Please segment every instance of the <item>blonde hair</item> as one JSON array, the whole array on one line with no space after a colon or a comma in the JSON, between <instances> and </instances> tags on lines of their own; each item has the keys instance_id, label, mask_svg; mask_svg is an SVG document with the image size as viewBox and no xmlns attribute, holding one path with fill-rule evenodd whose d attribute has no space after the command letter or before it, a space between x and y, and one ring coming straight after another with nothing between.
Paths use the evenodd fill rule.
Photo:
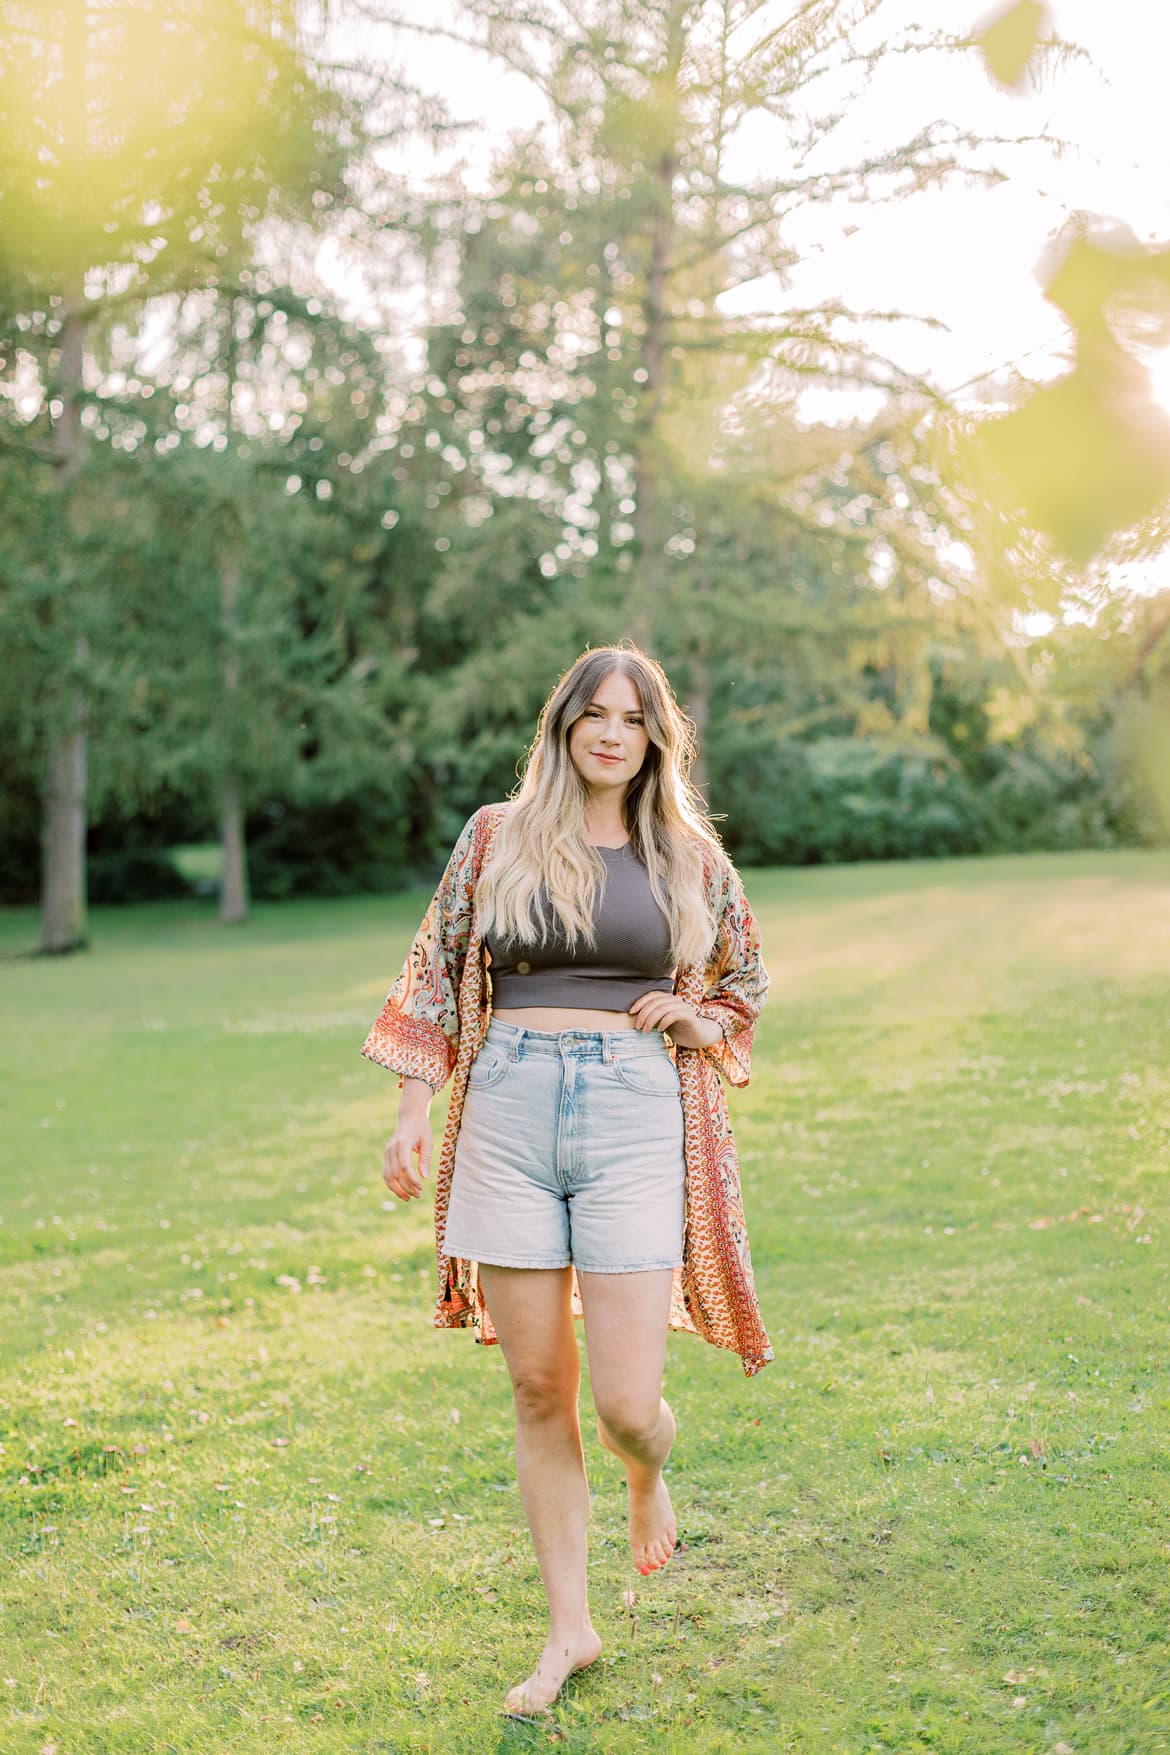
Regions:
<instances>
[{"instance_id":1,"label":"blonde hair","mask_svg":"<svg viewBox=\"0 0 1170 1755\"><path fill-rule=\"evenodd\" d=\"M569 734L604 679L616 672L631 679L637 691L649 740L642 766L625 793L622 810L633 851L647 868L651 891L670 923L672 964L707 961L717 932L704 874L704 850L720 865L729 861L701 797L688 777L698 751L693 722L682 712L661 666L636 646L623 644L586 650L560 678L543 706L518 789L511 797L476 887L476 903L485 934L499 945L510 939L531 944L545 941L551 927L534 908L542 882L571 948L582 938L594 946L593 908L608 875L604 859L588 839L586 816L588 790L569 753Z\"/></svg>"}]
</instances>

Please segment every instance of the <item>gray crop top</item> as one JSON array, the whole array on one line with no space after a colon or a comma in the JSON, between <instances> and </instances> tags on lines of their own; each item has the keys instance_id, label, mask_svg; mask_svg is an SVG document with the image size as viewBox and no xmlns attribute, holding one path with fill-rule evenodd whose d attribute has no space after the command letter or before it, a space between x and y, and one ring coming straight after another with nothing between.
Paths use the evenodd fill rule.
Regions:
<instances>
[{"instance_id":1,"label":"gray crop top","mask_svg":"<svg viewBox=\"0 0 1170 1755\"><path fill-rule=\"evenodd\" d=\"M549 940L543 945L522 944L510 939L499 945L486 935L494 1008L541 1006L627 1011L634 998L648 991L674 992L673 967L670 963L669 923L651 894L646 870L628 842L620 848L598 847L607 867L607 883L595 911L595 949L580 941L571 952L542 885L536 896L537 916L550 922Z\"/></svg>"}]
</instances>

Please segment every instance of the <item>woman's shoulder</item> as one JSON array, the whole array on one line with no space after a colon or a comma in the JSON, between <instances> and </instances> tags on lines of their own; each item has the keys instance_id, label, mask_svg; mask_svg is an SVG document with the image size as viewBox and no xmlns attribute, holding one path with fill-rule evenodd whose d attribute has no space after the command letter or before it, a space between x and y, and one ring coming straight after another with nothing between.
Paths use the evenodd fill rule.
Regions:
<instances>
[{"instance_id":1,"label":"woman's shoulder","mask_svg":"<svg viewBox=\"0 0 1170 1755\"><path fill-rule=\"evenodd\" d=\"M509 801L496 801L478 807L467 819L458 837L457 849L461 858L470 856L477 862L491 843L498 825L509 809Z\"/></svg>"},{"instance_id":2,"label":"woman's shoulder","mask_svg":"<svg viewBox=\"0 0 1170 1755\"><path fill-rule=\"evenodd\" d=\"M510 801L496 801L478 807L467 821L463 833L470 840L482 840L484 836L491 836L510 808Z\"/></svg>"},{"instance_id":3,"label":"woman's shoulder","mask_svg":"<svg viewBox=\"0 0 1170 1755\"><path fill-rule=\"evenodd\" d=\"M701 866L708 891L721 892L735 879L735 867L717 835L693 834L692 839L692 849Z\"/></svg>"},{"instance_id":4,"label":"woman's shoulder","mask_svg":"<svg viewBox=\"0 0 1170 1755\"><path fill-rule=\"evenodd\" d=\"M509 801L498 801L478 806L466 820L460 833L460 839L470 839L478 832L488 827L494 827L509 808Z\"/></svg>"}]
</instances>

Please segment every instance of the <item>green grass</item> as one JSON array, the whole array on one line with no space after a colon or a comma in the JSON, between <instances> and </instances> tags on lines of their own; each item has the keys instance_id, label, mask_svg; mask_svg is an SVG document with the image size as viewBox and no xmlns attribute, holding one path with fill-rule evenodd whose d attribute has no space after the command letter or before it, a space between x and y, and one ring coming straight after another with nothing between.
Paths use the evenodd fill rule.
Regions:
<instances>
[{"instance_id":1,"label":"green grass","mask_svg":"<svg viewBox=\"0 0 1170 1755\"><path fill-rule=\"evenodd\" d=\"M569 1684L552 1731L510 1724L495 1709L540 1648L543 1600L514 1481L510 1397L501 1353L430 1327L434 1272L429 1203L397 1204L379 1177L398 1081L358 1055L426 897L262 906L245 929L220 928L209 903L97 911L88 955L0 963L10 1074L2 1096L0 1339L4 1571L0 1612L0 1749L16 1752L439 1751L457 1755L557 1744L568 1750L1122 1755L1170 1748L1170 1489L1164 1205L1170 1131L1170 855L1095 853L747 874L773 980L749 1090L730 1093L761 1300L778 1357L757 1379L693 1336L671 1336L666 1388L680 1424L669 1477L685 1547L659 1577L642 1580L628 1563L621 1473L583 1421L592 1490L591 1585L603 1659ZM13 954L36 940L31 913L0 918L0 943Z\"/></svg>"}]
</instances>

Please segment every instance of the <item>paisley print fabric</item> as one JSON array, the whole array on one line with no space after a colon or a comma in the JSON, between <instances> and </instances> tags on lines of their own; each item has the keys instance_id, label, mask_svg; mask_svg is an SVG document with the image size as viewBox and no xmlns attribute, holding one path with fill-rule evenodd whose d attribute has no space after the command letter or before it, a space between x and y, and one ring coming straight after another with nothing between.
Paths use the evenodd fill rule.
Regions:
<instances>
[{"instance_id":1,"label":"paisley print fabric","mask_svg":"<svg viewBox=\"0 0 1170 1755\"><path fill-rule=\"evenodd\" d=\"M682 1094L686 1167L684 1261L674 1274L669 1325L739 1354L746 1375L753 1375L774 1357L758 1306L742 1202L738 1161L723 1085L745 1086L749 1081L753 1032L769 986L756 923L739 880L728 866L708 859L705 876L719 931L708 963L682 965L676 973L675 990L698 1014L719 1024L723 1037L708 1049L671 1046ZM482 806L466 822L397 978L361 1049L363 1055L400 1076L424 1079L436 1093L454 1076L434 1186L438 1290L433 1325L442 1328L470 1327L481 1345L498 1342L472 1260L443 1255L442 1244L468 1073L486 1031L491 1011L491 982L475 905L475 885L507 803ZM582 1315L575 1271L572 1286L572 1313Z\"/></svg>"}]
</instances>

